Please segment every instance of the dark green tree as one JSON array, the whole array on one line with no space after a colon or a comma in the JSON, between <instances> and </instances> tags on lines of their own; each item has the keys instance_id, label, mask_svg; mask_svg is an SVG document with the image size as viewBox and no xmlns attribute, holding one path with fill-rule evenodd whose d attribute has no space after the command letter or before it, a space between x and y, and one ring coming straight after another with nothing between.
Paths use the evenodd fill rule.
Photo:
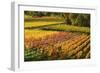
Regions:
<instances>
[{"instance_id":1,"label":"dark green tree","mask_svg":"<svg viewBox=\"0 0 100 73\"><path fill-rule=\"evenodd\" d=\"M69 17L69 13L63 13L62 16L64 19L64 23L70 25L72 24L70 18Z\"/></svg>"},{"instance_id":2,"label":"dark green tree","mask_svg":"<svg viewBox=\"0 0 100 73\"><path fill-rule=\"evenodd\" d=\"M77 24L75 23L76 21L76 19L79 14L77 13L71 13L69 14L69 18L71 21L72 25L73 25Z\"/></svg>"}]
</instances>

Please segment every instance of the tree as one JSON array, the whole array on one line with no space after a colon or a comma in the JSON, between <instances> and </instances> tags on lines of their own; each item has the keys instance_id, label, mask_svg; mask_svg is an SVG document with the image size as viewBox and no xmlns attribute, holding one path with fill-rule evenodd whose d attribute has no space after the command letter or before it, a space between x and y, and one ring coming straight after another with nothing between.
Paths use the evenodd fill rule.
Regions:
<instances>
[{"instance_id":1,"label":"tree","mask_svg":"<svg viewBox=\"0 0 100 73\"><path fill-rule=\"evenodd\" d=\"M88 14L79 14L76 19L75 24L78 26L88 26L89 28L90 24L90 15Z\"/></svg>"},{"instance_id":2,"label":"tree","mask_svg":"<svg viewBox=\"0 0 100 73\"><path fill-rule=\"evenodd\" d=\"M62 15L66 24L68 24L76 26L85 26L90 27L90 14L86 14L78 13L63 13Z\"/></svg>"},{"instance_id":3,"label":"tree","mask_svg":"<svg viewBox=\"0 0 100 73\"><path fill-rule=\"evenodd\" d=\"M70 18L69 17L69 13L63 13L62 16L64 19L64 23L70 25L72 24Z\"/></svg>"},{"instance_id":4,"label":"tree","mask_svg":"<svg viewBox=\"0 0 100 73\"><path fill-rule=\"evenodd\" d=\"M76 23L76 19L79 14L77 13L71 13L69 14L69 18L71 21L72 25L75 25Z\"/></svg>"}]
</instances>

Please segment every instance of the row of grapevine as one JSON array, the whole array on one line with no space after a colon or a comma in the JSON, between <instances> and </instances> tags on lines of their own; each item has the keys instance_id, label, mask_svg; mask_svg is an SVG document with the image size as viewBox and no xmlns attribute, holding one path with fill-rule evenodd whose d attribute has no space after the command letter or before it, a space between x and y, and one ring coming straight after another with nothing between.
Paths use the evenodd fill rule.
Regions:
<instances>
[{"instance_id":1,"label":"row of grapevine","mask_svg":"<svg viewBox=\"0 0 100 73\"><path fill-rule=\"evenodd\" d=\"M53 60L57 59L55 60L60 59L75 59L86 58L90 58L90 36L85 34L74 33L60 32L58 34L54 34L50 36L50 34L48 37L48 35L42 38L35 39L33 38L26 40L28 39L25 39L25 52L24 54L25 60L33 60L31 61L36 60ZM29 47L26 46L27 45L29 45Z\"/></svg>"}]
</instances>

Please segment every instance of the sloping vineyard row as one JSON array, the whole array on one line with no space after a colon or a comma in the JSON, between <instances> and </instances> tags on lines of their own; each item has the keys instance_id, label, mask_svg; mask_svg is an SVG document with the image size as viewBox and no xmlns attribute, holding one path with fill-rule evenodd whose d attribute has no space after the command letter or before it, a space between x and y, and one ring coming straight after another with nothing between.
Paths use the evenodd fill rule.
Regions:
<instances>
[{"instance_id":1,"label":"sloping vineyard row","mask_svg":"<svg viewBox=\"0 0 100 73\"><path fill-rule=\"evenodd\" d=\"M72 38L79 36L81 34L77 34L65 32L58 32L60 33L56 33L51 35L47 35L44 37L36 39L32 38L25 38L25 48L35 48L33 47L41 48L46 47L52 45L54 45L56 43L66 41Z\"/></svg>"},{"instance_id":2,"label":"sloping vineyard row","mask_svg":"<svg viewBox=\"0 0 100 73\"><path fill-rule=\"evenodd\" d=\"M26 39L26 43L25 46L28 45L30 46L31 44L31 47L25 48L25 52L24 56L26 61L30 60L34 61L32 60L47 60L62 59L75 59L90 58L90 36L84 34L80 34L66 33L60 33L53 36L52 34L52 36L48 36L43 39L37 39L39 40L35 39L36 40L32 39L31 39L27 41Z\"/></svg>"}]
</instances>

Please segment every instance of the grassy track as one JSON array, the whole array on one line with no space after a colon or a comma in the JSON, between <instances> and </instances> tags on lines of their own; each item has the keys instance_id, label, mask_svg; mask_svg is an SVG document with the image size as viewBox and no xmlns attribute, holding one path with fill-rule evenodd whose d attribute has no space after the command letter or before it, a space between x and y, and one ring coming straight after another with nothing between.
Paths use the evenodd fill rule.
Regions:
<instances>
[{"instance_id":1,"label":"grassy track","mask_svg":"<svg viewBox=\"0 0 100 73\"><path fill-rule=\"evenodd\" d=\"M88 27L82 27L69 25L63 24L57 24L59 25L54 25L42 28L42 29L47 30L53 30L58 31L62 31L75 32L88 33L90 33L90 28Z\"/></svg>"},{"instance_id":2,"label":"grassy track","mask_svg":"<svg viewBox=\"0 0 100 73\"><path fill-rule=\"evenodd\" d=\"M33 28L37 27L48 26L49 24L49 26L54 24L58 24L62 22L51 21L53 22L48 21L48 22L39 21L37 22L32 21L30 22L25 22L25 24L24 28Z\"/></svg>"}]
</instances>

